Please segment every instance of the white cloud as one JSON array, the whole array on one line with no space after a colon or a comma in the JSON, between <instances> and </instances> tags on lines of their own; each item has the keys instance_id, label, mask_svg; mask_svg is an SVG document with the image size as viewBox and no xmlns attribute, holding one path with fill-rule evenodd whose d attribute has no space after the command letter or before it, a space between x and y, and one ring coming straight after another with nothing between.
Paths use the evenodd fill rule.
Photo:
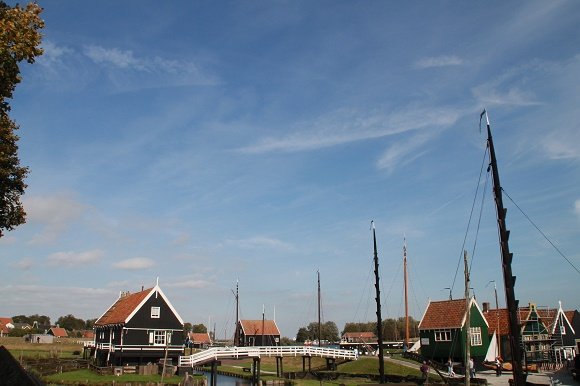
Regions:
<instances>
[{"instance_id":1,"label":"white cloud","mask_svg":"<svg viewBox=\"0 0 580 386\"><path fill-rule=\"evenodd\" d=\"M42 44L43 53L38 59L38 63L45 65L50 65L56 62L61 62L65 56L73 54L74 50L68 47L61 46L57 46L53 41L49 40L45 40Z\"/></svg>"},{"instance_id":2,"label":"white cloud","mask_svg":"<svg viewBox=\"0 0 580 386\"><path fill-rule=\"evenodd\" d=\"M208 287L211 283L207 281L202 279L187 279L189 280L175 281L167 284L166 287L171 288L182 288L199 289Z\"/></svg>"},{"instance_id":3,"label":"white cloud","mask_svg":"<svg viewBox=\"0 0 580 386\"><path fill-rule=\"evenodd\" d=\"M122 269L131 270L140 270L149 268L154 266L154 261L148 258L138 257L137 258L133 258L120 261L114 264L113 263L113 267Z\"/></svg>"},{"instance_id":4,"label":"white cloud","mask_svg":"<svg viewBox=\"0 0 580 386\"><path fill-rule=\"evenodd\" d=\"M21 259L16 262L12 263L11 266L21 270L29 270L34 266L34 262L32 259L24 258L25 259Z\"/></svg>"},{"instance_id":5,"label":"white cloud","mask_svg":"<svg viewBox=\"0 0 580 386\"><path fill-rule=\"evenodd\" d=\"M96 63L107 63L117 67L124 68L132 67L139 69L144 69L143 64L138 61L133 55L132 51L123 51L116 48L108 49L98 46L86 46L84 49L84 54Z\"/></svg>"},{"instance_id":6,"label":"white cloud","mask_svg":"<svg viewBox=\"0 0 580 386\"><path fill-rule=\"evenodd\" d=\"M418 60L415 64L415 67L423 69L426 68L438 67L453 66L461 65L464 63L462 59L456 56L452 55L453 56L447 56L429 57Z\"/></svg>"},{"instance_id":7,"label":"white cloud","mask_svg":"<svg viewBox=\"0 0 580 386\"><path fill-rule=\"evenodd\" d=\"M409 163L423 155L426 151L421 149L426 143L434 137L436 133L434 132L422 132L408 139L391 144L379 158L376 164L378 169L385 169L392 173L396 166L408 164Z\"/></svg>"},{"instance_id":8,"label":"white cloud","mask_svg":"<svg viewBox=\"0 0 580 386\"><path fill-rule=\"evenodd\" d=\"M242 153L256 154L277 151L293 152L311 150L339 145L357 141L379 138L418 129L438 127L447 127L455 123L459 116L459 111L442 108L423 108L411 107L394 112L362 112L350 110L340 110L322 117L315 121L301 124L295 132L289 135L278 138L265 138L253 144L239 149Z\"/></svg>"},{"instance_id":9,"label":"white cloud","mask_svg":"<svg viewBox=\"0 0 580 386\"><path fill-rule=\"evenodd\" d=\"M236 245L243 248L263 248L286 249L290 249L291 245L280 240L272 238L261 236L258 236L245 239L233 239L227 240L227 243Z\"/></svg>"},{"instance_id":10,"label":"white cloud","mask_svg":"<svg viewBox=\"0 0 580 386\"><path fill-rule=\"evenodd\" d=\"M91 251L79 252L59 252L51 254L47 259L51 265L58 265L73 266L82 265L98 261L102 258L103 254L102 250L89 250Z\"/></svg>"},{"instance_id":11,"label":"white cloud","mask_svg":"<svg viewBox=\"0 0 580 386\"><path fill-rule=\"evenodd\" d=\"M94 45L84 47L84 54L96 64L108 65L114 68L125 70L122 78L117 77L113 77L115 82L119 86L125 83L139 83L140 87L145 87L148 85L156 85L161 84L166 85L198 84L211 85L219 83L218 78L208 73L204 70L193 60L173 60L160 57L137 57L131 50L123 50L116 48L107 48ZM131 74L131 69L134 73L146 73L146 77L130 78L125 78Z\"/></svg>"},{"instance_id":12,"label":"white cloud","mask_svg":"<svg viewBox=\"0 0 580 386\"><path fill-rule=\"evenodd\" d=\"M43 225L43 230L32 238L31 243L46 243L54 241L60 234L63 231L72 223L81 217L87 207L78 202L70 195L62 193L51 196L38 196L29 198L24 200L24 207L27 213L27 221L30 223L37 223Z\"/></svg>"}]
</instances>

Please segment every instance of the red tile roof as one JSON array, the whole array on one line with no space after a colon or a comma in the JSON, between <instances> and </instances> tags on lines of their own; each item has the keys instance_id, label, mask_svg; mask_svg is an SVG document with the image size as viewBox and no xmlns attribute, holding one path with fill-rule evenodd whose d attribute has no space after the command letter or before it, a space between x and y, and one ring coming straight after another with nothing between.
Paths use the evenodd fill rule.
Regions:
<instances>
[{"instance_id":1,"label":"red tile roof","mask_svg":"<svg viewBox=\"0 0 580 386\"><path fill-rule=\"evenodd\" d=\"M489 326L489 334L492 335L495 331L499 336L508 335L510 329L509 324L509 319L508 310L504 308L505 309L491 309L483 313L483 314L487 321ZM497 333L498 327L499 322L499 333Z\"/></svg>"},{"instance_id":2,"label":"red tile roof","mask_svg":"<svg viewBox=\"0 0 580 386\"><path fill-rule=\"evenodd\" d=\"M13 322L12 318L6 317L0 317L0 324L5 325L10 324L8 323L13 324Z\"/></svg>"},{"instance_id":3,"label":"red tile roof","mask_svg":"<svg viewBox=\"0 0 580 386\"><path fill-rule=\"evenodd\" d=\"M211 340L209 335L206 331L206 333L196 333L190 332L189 335L190 340L194 343L203 344L211 344Z\"/></svg>"},{"instance_id":4,"label":"red tile roof","mask_svg":"<svg viewBox=\"0 0 580 386\"><path fill-rule=\"evenodd\" d=\"M64 328L58 327L51 327L50 331L52 336L59 337L68 337L68 334Z\"/></svg>"},{"instance_id":5,"label":"red tile roof","mask_svg":"<svg viewBox=\"0 0 580 386\"><path fill-rule=\"evenodd\" d=\"M280 335L280 332L275 322L271 320L264 320L266 321L258 320L240 320L240 324L245 335ZM264 326L264 331L262 334L262 326Z\"/></svg>"},{"instance_id":6,"label":"red tile roof","mask_svg":"<svg viewBox=\"0 0 580 386\"><path fill-rule=\"evenodd\" d=\"M375 340L377 339L374 333L372 332L347 332L343 334L343 338L346 339L350 339L348 338L355 339L371 340Z\"/></svg>"},{"instance_id":7,"label":"red tile roof","mask_svg":"<svg viewBox=\"0 0 580 386\"><path fill-rule=\"evenodd\" d=\"M96 326L102 326L114 324L124 324L130 315L149 294L153 288L151 288L132 294L125 294L118 299L94 324Z\"/></svg>"},{"instance_id":8,"label":"red tile roof","mask_svg":"<svg viewBox=\"0 0 580 386\"><path fill-rule=\"evenodd\" d=\"M450 300L430 302L420 323L419 329L424 330L443 328L461 328L464 323L466 314L466 299L458 299L456 300Z\"/></svg>"}]
</instances>

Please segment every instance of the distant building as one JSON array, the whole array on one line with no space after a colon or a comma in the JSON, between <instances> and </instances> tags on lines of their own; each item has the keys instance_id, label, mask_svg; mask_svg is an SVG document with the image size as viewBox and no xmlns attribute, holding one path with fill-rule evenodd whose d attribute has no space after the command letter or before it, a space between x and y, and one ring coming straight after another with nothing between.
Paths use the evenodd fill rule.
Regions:
<instances>
[{"instance_id":1,"label":"distant building","mask_svg":"<svg viewBox=\"0 0 580 386\"><path fill-rule=\"evenodd\" d=\"M142 364L162 360L167 351L167 357L176 365L183 348L184 337L183 330L183 321L158 284L152 288L146 289L136 293L122 292L119 297L114 303L94 324L95 338L95 346L92 354L99 366L128 364Z\"/></svg>"},{"instance_id":2,"label":"distant building","mask_svg":"<svg viewBox=\"0 0 580 386\"><path fill-rule=\"evenodd\" d=\"M203 349L207 348L212 345L212 341L210 336L209 333L195 333L191 332L188 334L189 342L187 346L193 348Z\"/></svg>"},{"instance_id":3,"label":"distant building","mask_svg":"<svg viewBox=\"0 0 580 386\"><path fill-rule=\"evenodd\" d=\"M520 328L520 333L524 348L526 364L555 363L562 363L569 357L574 357L577 353L576 342L580 321L578 317L578 311L563 311L561 303L558 308L540 307L533 303L529 303L527 307L519 307L518 312L518 324ZM489 309L489 304L484 302L483 313L489 324L489 332L491 336L495 332L500 338L500 355L504 358L511 359L509 343L509 317L507 309Z\"/></svg>"},{"instance_id":4,"label":"distant building","mask_svg":"<svg viewBox=\"0 0 580 386\"><path fill-rule=\"evenodd\" d=\"M239 346L243 347L250 346L277 346L280 342L280 332L274 320L240 320L237 325L236 330L236 334L239 338Z\"/></svg>"},{"instance_id":5,"label":"distant building","mask_svg":"<svg viewBox=\"0 0 580 386\"><path fill-rule=\"evenodd\" d=\"M53 336L56 338L64 338L68 337L68 333L67 333L66 329L59 327L51 327L47 333L48 334Z\"/></svg>"},{"instance_id":6,"label":"distant building","mask_svg":"<svg viewBox=\"0 0 580 386\"><path fill-rule=\"evenodd\" d=\"M14 328L14 323L10 317L0 317L0 337L5 336L3 335L8 335L10 331Z\"/></svg>"}]
</instances>

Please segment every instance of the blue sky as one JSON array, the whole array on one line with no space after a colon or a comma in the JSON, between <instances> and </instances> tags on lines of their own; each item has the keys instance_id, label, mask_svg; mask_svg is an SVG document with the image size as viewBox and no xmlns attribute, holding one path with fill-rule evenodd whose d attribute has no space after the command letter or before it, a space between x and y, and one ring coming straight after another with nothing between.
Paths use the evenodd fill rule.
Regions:
<instances>
[{"instance_id":1,"label":"blue sky","mask_svg":"<svg viewBox=\"0 0 580 386\"><path fill-rule=\"evenodd\" d=\"M316 320L316 272L320 270L324 321L334 321L342 331L345 322L374 321L373 256L370 220L376 221L384 318L403 316L402 253L404 236L408 246L411 315L420 320L428 300L445 300L452 285L454 298L463 296L463 247L469 251L472 270L471 283L478 301L494 301L491 280L497 281L501 306L505 304L493 201L489 184L479 177L487 138L479 130L479 112L486 107L491 121L503 188L575 266L560 256L505 196L517 298L524 304L579 309L580 163L580 3L574 1L454 2L317 1L173 2L133 1L40 1L46 25L43 42L45 53L34 65L22 65L23 78L12 101L12 116L19 124L21 162L31 168L24 202L29 221L0 239L2 315L43 313L54 319L70 313L82 319L97 318L114 302L120 291L135 291L159 283L184 320L215 327L218 338L233 335L235 284L239 280L242 319L275 318L284 336L293 337L298 328ZM477 185L480 192L466 245L462 246ZM476 238L480 202L484 204Z\"/></svg>"}]
</instances>

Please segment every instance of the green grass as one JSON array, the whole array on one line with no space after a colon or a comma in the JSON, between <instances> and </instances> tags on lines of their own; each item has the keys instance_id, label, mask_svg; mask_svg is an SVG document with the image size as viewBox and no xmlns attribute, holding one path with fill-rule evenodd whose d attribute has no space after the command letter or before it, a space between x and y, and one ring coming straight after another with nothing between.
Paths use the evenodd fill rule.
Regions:
<instances>
[{"instance_id":1,"label":"green grass","mask_svg":"<svg viewBox=\"0 0 580 386\"><path fill-rule=\"evenodd\" d=\"M87 369L84 369L43 377L43 380L48 383L69 384L74 384L80 382L84 382L88 384L100 385L105 384L128 382L151 382L155 383L161 381L161 375L149 375L125 374L120 376L108 375L99 375ZM184 378L180 376L164 377L164 384L177 385Z\"/></svg>"}]
</instances>

